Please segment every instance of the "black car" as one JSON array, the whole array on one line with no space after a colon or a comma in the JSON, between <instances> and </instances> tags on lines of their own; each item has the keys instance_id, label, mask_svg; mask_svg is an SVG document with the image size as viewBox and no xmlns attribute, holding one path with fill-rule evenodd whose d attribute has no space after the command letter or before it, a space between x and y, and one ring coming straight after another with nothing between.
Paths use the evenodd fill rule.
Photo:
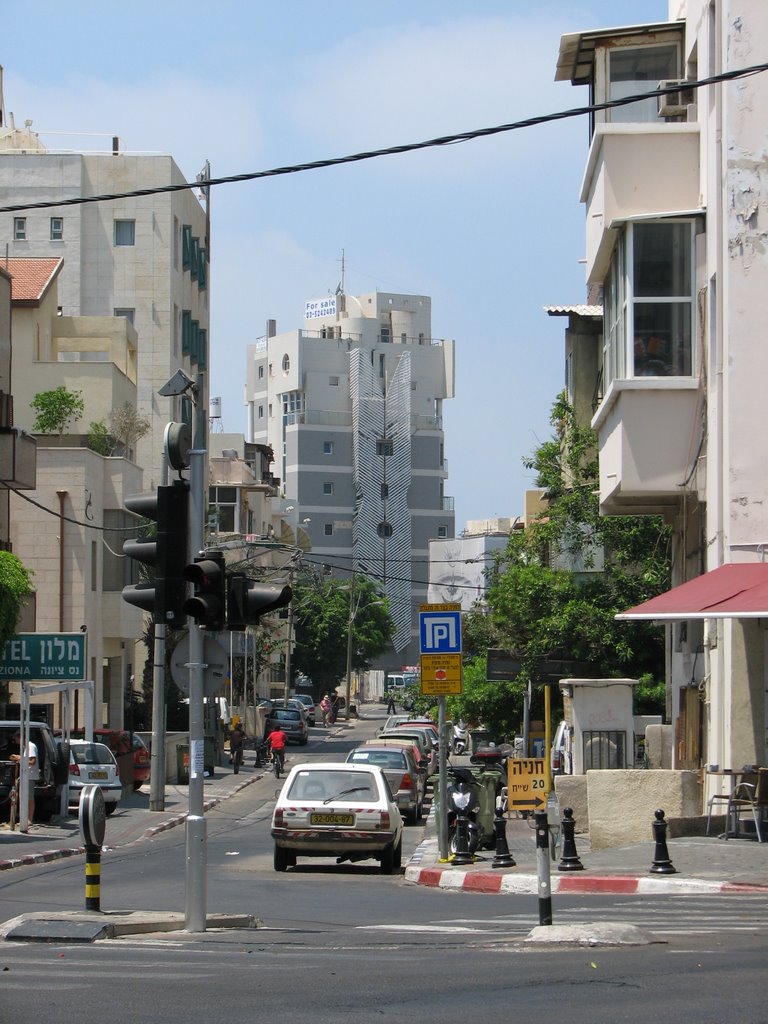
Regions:
<instances>
[{"instance_id":1,"label":"black car","mask_svg":"<svg viewBox=\"0 0 768 1024\"><path fill-rule=\"evenodd\" d=\"M56 741L50 728L46 723L29 722L30 740L37 747L40 778L35 787L35 821L46 822L59 812L62 790L68 779L69 767L69 751L67 746L60 741ZM11 794L16 774L16 764L10 760L10 754L19 752L18 746L14 741L14 734L22 728L19 720L1 720L0 725L0 819L7 820L10 816Z\"/></svg>"}]
</instances>

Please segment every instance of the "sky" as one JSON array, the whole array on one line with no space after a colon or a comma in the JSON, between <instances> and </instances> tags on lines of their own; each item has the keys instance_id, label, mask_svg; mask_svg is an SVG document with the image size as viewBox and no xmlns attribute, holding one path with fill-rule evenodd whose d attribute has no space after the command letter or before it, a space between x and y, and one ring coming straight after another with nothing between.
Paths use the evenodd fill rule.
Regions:
<instances>
[{"instance_id":1,"label":"sky","mask_svg":"<svg viewBox=\"0 0 768 1024\"><path fill-rule=\"evenodd\" d=\"M231 0L117 4L76 0L66 5L39 0L33 5L11 4L3 12L4 103L20 127L27 118L49 149L106 150L116 134L124 151L170 153L189 181L210 161L212 177L266 170L491 127L588 104L588 89L554 81L560 37L575 31L667 20L668 0L383 0L283 0ZM215 187L211 197L211 396L221 397L223 431L245 433L244 389L247 346L265 334L267 319L276 319L278 332L302 328L304 301L333 294L341 280L343 253L347 294L388 291L432 296L432 336L456 341L456 397L444 403L445 452L449 473L444 492L455 499L457 533L467 521L521 515L525 490L536 485L522 461L552 435L549 412L564 382L564 318L547 316L544 306L584 303L584 207L578 200L588 145L588 119L583 116L477 140L335 167Z\"/></svg>"}]
</instances>

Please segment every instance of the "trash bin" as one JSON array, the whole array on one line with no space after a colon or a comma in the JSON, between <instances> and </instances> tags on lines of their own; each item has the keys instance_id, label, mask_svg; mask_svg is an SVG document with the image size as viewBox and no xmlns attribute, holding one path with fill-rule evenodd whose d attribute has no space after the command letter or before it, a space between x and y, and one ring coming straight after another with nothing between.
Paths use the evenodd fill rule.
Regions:
<instances>
[{"instance_id":1,"label":"trash bin","mask_svg":"<svg viewBox=\"0 0 768 1024\"><path fill-rule=\"evenodd\" d=\"M176 749L177 761L177 784L184 785L189 785L190 769L190 754L188 745L177 745Z\"/></svg>"}]
</instances>

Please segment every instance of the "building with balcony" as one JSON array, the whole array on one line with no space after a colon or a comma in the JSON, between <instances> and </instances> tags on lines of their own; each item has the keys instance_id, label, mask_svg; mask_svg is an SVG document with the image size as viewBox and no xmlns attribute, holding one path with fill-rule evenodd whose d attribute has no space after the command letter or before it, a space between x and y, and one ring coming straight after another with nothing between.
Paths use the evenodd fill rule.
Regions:
<instances>
[{"instance_id":1,"label":"building with balcony","mask_svg":"<svg viewBox=\"0 0 768 1024\"><path fill-rule=\"evenodd\" d=\"M453 501L444 491L447 475L442 424L442 403L454 394L454 343L431 337L431 300L426 296L383 293L349 296L342 293L306 305L304 328L277 335L274 321L270 321L266 337L248 348L246 378L249 440L272 446L283 496L296 512L296 531L306 531L314 559L341 576L360 571L379 583L388 598L395 628L388 668L415 662L418 657L418 606L427 600L429 540L454 537Z\"/></svg>"},{"instance_id":2,"label":"building with balcony","mask_svg":"<svg viewBox=\"0 0 768 1024\"><path fill-rule=\"evenodd\" d=\"M566 338L567 385L573 405L598 434L600 464L599 498L603 515L662 514L674 530L673 591L626 613L666 624L669 712L674 728L674 767L692 769L711 762L727 767L768 763L767 640L768 609L754 585L753 571L768 582L768 480L759 423L768 364L762 299L768 285L768 251L764 243L768 201L762 112L768 104L768 76L763 73L699 86L700 81L749 67L768 45L768 7L760 0L744 0L736 9L724 0L671 0L669 22L576 32L562 37L555 78L589 86L593 104L619 103L593 112L581 196L586 209L586 277L591 297L602 297L602 306L552 307L549 313L569 317Z\"/></svg>"},{"instance_id":3,"label":"building with balcony","mask_svg":"<svg viewBox=\"0 0 768 1024\"><path fill-rule=\"evenodd\" d=\"M150 491L162 482L163 433L168 420L192 420L187 397L163 398L156 394L180 366L193 379L203 372L203 403L207 409L207 368L209 364L209 256L207 212L193 189L95 201L96 197L182 184L186 180L170 155L124 153L116 136L109 152L60 152L47 149L38 135L27 127L20 129L0 110L0 189L4 205L40 204L81 198L82 204L23 209L0 215L0 238L10 258L37 257L63 259L58 282L60 311L65 321L72 317L104 318L123 317L134 331L135 361L132 371L136 388L138 413L150 419L151 431L139 441L135 460L145 471L143 487ZM78 357L81 362L100 358L88 354L96 350L86 346ZM42 359L61 357L49 349Z\"/></svg>"},{"instance_id":4,"label":"building with balcony","mask_svg":"<svg viewBox=\"0 0 768 1024\"><path fill-rule=\"evenodd\" d=\"M19 432L36 450L36 476L22 484L17 473L10 497L9 537L14 551L31 572L35 596L32 620L23 622L23 630L45 633L87 632L87 679L93 680L97 725L123 726L124 694L138 659L134 641L142 632L142 612L122 601L122 586L134 582L135 563L122 556L122 541L136 532L135 518L122 509L125 496L141 491L142 470L128 457L103 457L85 446L86 434L92 420L106 420L111 410L124 402L136 406L136 332L124 317L59 317L57 285L62 267L61 257L9 258L0 276L0 294L6 281L10 284L11 333L13 338L13 386L22 427L31 432L36 415L29 405L35 394L63 385L82 394L86 412L62 437L36 437ZM75 694L72 725L85 724ZM19 703L19 685L10 683L10 702ZM54 708L54 724L60 725L60 708Z\"/></svg>"}]
</instances>

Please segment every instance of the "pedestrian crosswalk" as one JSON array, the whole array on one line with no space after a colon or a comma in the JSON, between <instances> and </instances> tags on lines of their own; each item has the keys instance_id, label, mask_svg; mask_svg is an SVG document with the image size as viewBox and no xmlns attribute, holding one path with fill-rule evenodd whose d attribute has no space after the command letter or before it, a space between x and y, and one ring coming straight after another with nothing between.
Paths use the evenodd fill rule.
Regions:
<instances>
[{"instance_id":1,"label":"pedestrian crosswalk","mask_svg":"<svg viewBox=\"0 0 768 1024\"><path fill-rule=\"evenodd\" d=\"M710 895L703 897L690 896L650 898L633 898L609 901L590 898L581 900L553 901L553 923L557 925L606 922L630 924L649 932L659 939L670 939L681 936L704 936L728 933L768 935L768 903L763 895ZM485 917L458 916L419 925L420 930L440 932L453 928L488 939L520 939L539 923L534 900L523 909L512 913L492 913Z\"/></svg>"}]
</instances>

